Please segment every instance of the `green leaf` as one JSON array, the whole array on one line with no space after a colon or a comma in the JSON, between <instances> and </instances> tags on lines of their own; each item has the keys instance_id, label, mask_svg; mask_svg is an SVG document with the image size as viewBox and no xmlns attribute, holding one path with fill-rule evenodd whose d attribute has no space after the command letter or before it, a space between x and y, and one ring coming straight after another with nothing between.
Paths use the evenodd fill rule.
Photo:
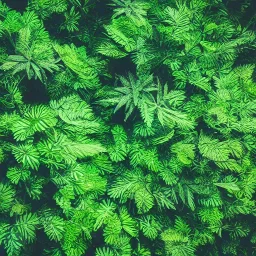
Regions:
<instances>
[{"instance_id":1,"label":"green leaf","mask_svg":"<svg viewBox=\"0 0 256 256\"><path fill-rule=\"evenodd\" d=\"M39 154L36 148L31 144L21 144L17 146L12 146L12 151L17 161L17 162L22 163L25 168L28 167L30 167L37 170L39 167L40 162L39 161Z\"/></svg>"},{"instance_id":2,"label":"green leaf","mask_svg":"<svg viewBox=\"0 0 256 256\"><path fill-rule=\"evenodd\" d=\"M96 256L115 256L114 251L112 250L108 247L104 247L102 248L96 248Z\"/></svg>"},{"instance_id":3,"label":"green leaf","mask_svg":"<svg viewBox=\"0 0 256 256\"><path fill-rule=\"evenodd\" d=\"M24 118L13 125L12 130L14 134L14 138L19 141L24 140L35 133L35 132L39 132L44 131L49 128L55 126L57 122L57 120L54 113L49 107L43 105L39 105L33 107L25 113Z\"/></svg>"},{"instance_id":4,"label":"green leaf","mask_svg":"<svg viewBox=\"0 0 256 256\"><path fill-rule=\"evenodd\" d=\"M109 200L101 202L96 212L97 219L94 225L94 230L98 230L102 225L108 223L111 219L111 218L114 214L115 208L116 210L116 205L112 202Z\"/></svg>"},{"instance_id":5,"label":"green leaf","mask_svg":"<svg viewBox=\"0 0 256 256\"><path fill-rule=\"evenodd\" d=\"M13 184L18 184L21 180L23 181L27 180L30 176L30 172L28 170L24 169L17 168L13 167L15 168L9 168L6 175Z\"/></svg>"},{"instance_id":6,"label":"green leaf","mask_svg":"<svg viewBox=\"0 0 256 256\"><path fill-rule=\"evenodd\" d=\"M110 146L108 149L108 151L110 158L113 162L119 162L125 160L125 159L127 155L127 149L125 144L120 144L122 145L118 145Z\"/></svg>"},{"instance_id":7,"label":"green leaf","mask_svg":"<svg viewBox=\"0 0 256 256\"><path fill-rule=\"evenodd\" d=\"M129 214L127 210L124 208L122 208L120 212L120 219L122 227L127 233L133 237L137 237L138 236L138 232L137 223Z\"/></svg>"},{"instance_id":8,"label":"green leaf","mask_svg":"<svg viewBox=\"0 0 256 256\"><path fill-rule=\"evenodd\" d=\"M136 43L135 41L132 37L128 37L119 27L117 23L116 25L117 20L114 20L114 24L108 25L104 25L104 27L108 34L110 38L111 38L117 43L124 47L124 49L128 52L134 51L136 47Z\"/></svg>"},{"instance_id":9,"label":"green leaf","mask_svg":"<svg viewBox=\"0 0 256 256\"><path fill-rule=\"evenodd\" d=\"M10 185L6 184L4 184L0 183L0 212L8 212L10 209L13 203L16 192L15 191Z\"/></svg>"},{"instance_id":10,"label":"green leaf","mask_svg":"<svg viewBox=\"0 0 256 256\"><path fill-rule=\"evenodd\" d=\"M176 143L171 146L171 148L172 152L176 153L178 158L180 162L186 165L190 165L193 161L195 157L195 145L193 144L189 144L181 141L181 142Z\"/></svg>"},{"instance_id":11,"label":"green leaf","mask_svg":"<svg viewBox=\"0 0 256 256\"><path fill-rule=\"evenodd\" d=\"M198 147L202 155L207 158L214 161L227 161L229 157L230 151L227 143L223 142L221 142L217 139L214 139L210 137L204 136L206 135L201 134L199 140L199 142Z\"/></svg>"},{"instance_id":12,"label":"green leaf","mask_svg":"<svg viewBox=\"0 0 256 256\"><path fill-rule=\"evenodd\" d=\"M140 220L140 228L145 236L152 240L155 240L158 235L159 231L161 230L161 226L152 215L146 215L148 216L143 216Z\"/></svg>"},{"instance_id":13,"label":"green leaf","mask_svg":"<svg viewBox=\"0 0 256 256\"><path fill-rule=\"evenodd\" d=\"M238 191L240 190L239 186L235 183L234 182L231 182L227 183L215 183L213 184L219 187L221 187L228 190L233 191Z\"/></svg>"},{"instance_id":14,"label":"green leaf","mask_svg":"<svg viewBox=\"0 0 256 256\"><path fill-rule=\"evenodd\" d=\"M96 119L94 116L92 109L88 103L84 101L77 95L70 95L66 97L63 97L59 100L52 100L50 103L51 108L56 111L61 119L62 120L67 124L66 130L74 131L74 127L78 127L78 130L83 130L84 134L99 133L100 133L100 124Z\"/></svg>"},{"instance_id":15,"label":"green leaf","mask_svg":"<svg viewBox=\"0 0 256 256\"><path fill-rule=\"evenodd\" d=\"M104 239L106 243L110 244L114 244L118 242L119 241L119 237L122 229L121 222L118 217L117 215L112 215L114 216L110 218L112 219L107 223L107 225L104 229Z\"/></svg>"},{"instance_id":16,"label":"green leaf","mask_svg":"<svg viewBox=\"0 0 256 256\"><path fill-rule=\"evenodd\" d=\"M46 234L49 238L50 240L59 241L61 240L64 234L65 230L65 221L61 218L57 216L51 216L53 217L46 218L43 223L44 229Z\"/></svg>"},{"instance_id":17,"label":"green leaf","mask_svg":"<svg viewBox=\"0 0 256 256\"><path fill-rule=\"evenodd\" d=\"M118 48L115 44L114 44L110 42L104 41L97 46L96 51L101 54L106 56L109 57L116 59L122 58L128 55L128 53L124 52Z\"/></svg>"},{"instance_id":18,"label":"green leaf","mask_svg":"<svg viewBox=\"0 0 256 256\"><path fill-rule=\"evenodd\" d=\"M23 245L15 227L10 230L10 231L4 242L6 250L8 255L20 255L21 250Z\"/></svg>"},{"instance_id":19,"label":"green leaf","mask_svg":"<svg viewBox=\"0 0 256 256\"><path fill-rule=\"evenodd\" d=\"M157 145L165 143L169 141L174 135L174 130L173 130L167 134L166 135L155 138L152 140L153 145Z\"/></svg>"},{"instance_id":20,"label":"green leaf","mask_svg":"<svg viewBox=\"0 0 256 256\"><path fill-rule=\"evenodd\" d=\"M15 225L16 225L18 231L23 238L29 242L30 242L34 241L36 237L36 232L35 234L36 228L39 223L38 217L35 214L29 213L20 217L18 221L17 221Z\"/></svg>"},{"instance_id":21,"label":"green leaf","mask_svg":"<svg viewBox=\"0 0 256 256\"><path fill-rule=\"evenodd\" d=\"M138 0L131 1L119 0L112 0L113 4L109 4L115 7L114 12L113 18L115 18L123 14L124 14L134 22L137 26L141 26L145 25L146 21L146 19L148 8L149 10L151 6L149 2Z\"/></svg>"},{"instance_id":22,"label":"green leaf","mask_svg":"<svg viewBox=\"0 0 256 256\"><path fill-rule=\"evenodd\" d=\"M81 49L77 48L72 44L73 45L68 45L66 44L61 46L56 44L54 48L59 55L62 60L68 68L69 68L74 72L81 78L85 80L88 85L95 86L101 85L99 80L97 67L96 65L101 65L99 61L95 66L91 65L90 64L90 59L87 55L85 51L85 48Z\"/></svg>"},{"instance_id":23,"label":"green leaf","mask_svg":"<svg viewBox=\"0 0 256 256\"><path fill-rule=\"evenodd\" d=\"M30 17L31 16L34 16L34 20L38 20L33 25L31 17L29 19L32 25L33 26L25 26L19 30L18 35L17 42L15 46L16 55L9 55L6 61L0 68L1 69L6 71L11 70L13 75L22 71L27 73L28 79L35 77L35 79L39 78L43 83L46 78L46 74L45 70L51 72L59 70L59 66L56 64L56 60L54 58L52 45L49 36L48 32L45 31L42 26L41 23L34 13L30 13Z\"/></svg>"},{"instance_id":24,"label":"green leaf","mask_svg":"<svg viewBox=\"0 0 256 256\"><path fill-rule=\"evenodd\" d=\"M135 201L138 211L138 213L144 213L149 211L154 205L154 199L153 195L150 194L147 190L141 189L135 193Z\"/></svg>"},{"instance_id":25,"label":"green leaf","mask_svg":"<svg viewBox=\"0 0 256 256\"><path fill-rule=\"evenodd\" d=\"M65 150L67 153L72 155L78 158L84 158L88 156L92 156L99 153L106 152L106 150L103 146L98 143L86 143L88 144L73 142L69 142L69 143L65 145Z\"/></svg>"}]
</instances>

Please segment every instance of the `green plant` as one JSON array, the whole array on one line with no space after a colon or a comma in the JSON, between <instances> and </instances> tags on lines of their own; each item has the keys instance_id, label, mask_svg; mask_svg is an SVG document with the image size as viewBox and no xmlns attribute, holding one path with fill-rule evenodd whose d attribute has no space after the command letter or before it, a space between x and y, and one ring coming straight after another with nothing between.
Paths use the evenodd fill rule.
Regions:
<instances>
[{"instance_id":1,"label":"green plant","mask_svg":"<svg viewBox=\"0 0 256 256\"><path fill-rule=\"evenodd\" d=\"M151 256L235 255L253 256L256 250L255 208L256 174L255 156L256 152L256 127L255 32L254 1L188 0L159 1L153 0L29 0L24 10L11 10L11 1L0 1L0 244L0 251L10 256L32 255L71 256L93 255L100 256Z\"/></svg>"}]
</instances>

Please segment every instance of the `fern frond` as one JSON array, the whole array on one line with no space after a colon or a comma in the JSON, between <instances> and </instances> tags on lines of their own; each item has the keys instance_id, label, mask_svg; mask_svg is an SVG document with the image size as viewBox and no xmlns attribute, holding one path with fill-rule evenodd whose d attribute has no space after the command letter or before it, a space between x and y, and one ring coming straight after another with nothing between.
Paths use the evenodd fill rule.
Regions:
<instances>
[{"instance_id":1,"label":"fern frond","mask_svg":"<svg viewBox=\"0 0 256 256\"><path fill-rule=\"evenodd\" d=\"M115 7L114 12L113 18L115 18L123 14L124 14L129 18L138 26L146 25L145 24L146 21L145 18L147 15L147 10L151 8L150 3L148 3L145 1L140 1L134 0L136 1L127 0L129 1L119 0L112 0L113 4L109 4Z\"/></svg>"},{"instance_id":2,"label":"fern frond","mask_svg":"<svg viewBox=\"0 0 256 256\"><path fill-rule=\"evenodd\" d=\"M104 27L108 34L110 38L111 38L117 43L124 47L124 49L128 52L132 52L136 47L136 43L134 39L130 36L126 35L121 29L120 26L122 22L122 20L118 19L114 20L113 24L109 25L105 25ZM119 20L120 23L118 25L118 20ZM128 29L128 27L125 28ZM130 31L131 33L133 32L131 31ZM126 32L127 34L127 31Z\"/></svg>"},{"instance_id":3,"label":"fern frond","mask_svg":"<svg viewBox=\"0 0 256 256\"><path fill-rule=\"evenodd\" d=\"M79 24L79 20L81 17L81 16L78 11L77 13L74 6L73 5L69 12L65 12L64 17L65 15L65 22L61 25L61 29L67 29L69 32L73 32L79 30L78 25Z\"/></svg>"},{"instance_id":4,"label":"fern frond","mask_svg":"<svg viewBox=\"0 0 256 256\"><path fill-rule=\"evenodd\" d=\"M211 160L216 161L224 161L228 160L230 151L228 146L229 145L224 142L220 142L218 139L214 139L201 134L200 137L198 146L200 151L203 156Z\"/></svg>"},{"instance_id":5,"label":"fern frond","mask_svg":"<svg viewBox=\"0 0 256 256\"><path fill-rule=\"evenodd\" d=\"M16 193L14 189L9 185L8 184L4 184L0 183L0 201L1 199L0 208L0 212L4 213L9 211L11 207L14 200L14 199Z\"/></svg>"},{"instance_id":6,"label":"fern frond","mask_svg":"<svg viewBox=\"0 0 256 256\"><path fill-rule=\"evenodd\" d=\"M30 16L25 14L24 19L29 19L30 25L19 30L19 37L17 41L16 48L17 55L10 55L5 62L0 68L6 71L11 70L13 74L15 74L22 71L26 72L29 79L33 77L38 78L42 81L45 81L46 77L45 69L46 70L52 73L54 71L59 70L59 66L56 64L56 60L54 59L53 50L49 37L49 35L42 27L41 23L36 21L38 20L34 13L30 13ZM36 22L32 23L34 19Z\"/></svg>"},{"instance_id":7,"label":"fern frond","mask_svg":"<svg viewBox=\"0 0 256 256\"><path fill-rule=\"evenodd\" d=\"M127 151L126 145L122 144L120 145L116 145L108 147L108 152L111 160L115 162L119 162L125 160L126 157L128 152Z\"/></svg>"},{"instance_id":8,"label":"fern frond","mask_svg":"<svg viewBox=\"0 0 256 256\"><path fill-rule=\"evenodd\" d=\"M121 222L119 219L117 215L113 215L110 222L109 221L107 225L104 229L104 241L108 244L114 244L118 243L120 234L122 229Z\"/></svg>"},{"instance_id":9,"label":"fern frond","mask_svg":"<svg viewBox=\"0 0 256 256\"><path fill-rule=\"evenodd\" d=\"M125 231L127 233L131 236L133 237L137 237L138 236L138 232L137 223L129 214L126 208L121 208L120 215L120 219L122 227Z\"/></svg>"},{"instance_id":10,"label":"fern frond","mask_svg":"<svg viewBox=\"0 0 256 256\"><path fill-rule=\"evenodd\" d=\"M161 229L161 224L158 222L156 220L152 215L145 215L147 216L143 216L140 220L140 228L145 236L152 240L155 240L158 235L158 234Z\"/></svg>"},{"instance_id":11,"label":"fern frond","mask_svg":"<svg viewBox=\"0 0 256 256\"><path fill-rule=\"evenodd\" d=\"M12 227L10 231L4 242L5 247L8 255L18 255L22 252L21 251L23 245L22 242L17 233L17 231L15 227Z\"/></svg>"},{"instance_id":12,"label":"fern frond","mask_svg":"<svg viewBox=\"0 0 256 256\"><path fill-rule=\"evenodd\" d=\"M48 236L50 240L59 241L61 240L64 234L65 230L65 221L61 218L57 216L51 216L53 217L49 217L43 220L43 224L46 235Z\"/></svg>"},{"instance_id":13,"label":"fern frond","mask_svg":"<svg viewBox=\"0 0 256 256\"><path fill-rule=\"evenodd\" d=\"M173 144L171 148L172 152L176 153L177 157L182 163L186 165L190 165L194 159L195 157L195 146L194 144L190 144L180 141L182 142L180 142Z\"/></svg>"},{"instance_id":14,"label":"fern frond","mask_svg":"<svg viewBox=\"0 0 256 256\"><path fill-rule=\"evenodd\" d=\"M18 141L22 141L28 138L29 136L34 135L35 132L40 132L45 130L56 125L57 121L57 120L54 113L51 109L46 106L42 105L32 107L27 111L22 119L14 124L12 128L12 130L14 134L14 138Z\"/></svg>"},{"instance_id":15,"label":"fern frond","mask_svg":"<svg viewBox=\"0 0 256 256\"><path fill-rule=\"evenodd\" d=\"M21 216L19 219L16 223L17 230L23 238L29 242L31 242L35 240L36 235L35 233L37 225L38 227L39 222L38 218L35 214L29 213L28 214Z\"/></svg>"},{"instance_id":16,"label":"fern frond","mask_svg":"<svg viewBox=\"0 0 256 256\"><path fill-rule=\"evenodd\" d=\"M148 212L154 205L154 198L152 194L148 191L145 189L139 189L135 194L135 201L138 211L139 214Z\"/></svg>"},{"instance_id":17,"label":"fern frond","mask_svg":"<svg viewBox=\"0 0 256 256\"><path fill-rule=\"evenodd\" d=\"M107 224L111 219L111 218L114 214L114 212L116 209L116 205L112 202L109 200L105 201L103 201L99 206L96 213L97 218L95 223L94 226L94 230L98 230L103 224Z\"/></svg>"},{"instance_id":18,"label":"fern frond","mask_svg":"<svg viewBox=\"0 0 256 256\"><path fill-rule=\"evenodd\" d=\"M11 182L11 183L16 184L18 184L22 179L22 181L26 181L30 176L31 172L25 169L22 169L14 167L13 168L9 168L6 175Z\"/></svg>"},{"instance_id":19,"label":"fern frond","mask_svg":"<svg viewBox=\"0 0 256 256\"><path fill-rule=\"evenodd\" d=\"M169 7L167 7L164 12L164 16L165 16L164 22L169 25L172 26L173 30L172 32L173 36L176 40L179 40L179 38L182 38L182 34L187 32L189 29L190 22L189 18L189 14L186 8L182 6L178 9L179 10Z\"/></svg>"},{"instance_id":20,"label":"fern frond","mask_svg":"<svg viewBox=\"0 0 256 256\"><path fill-rule=\"evenodd\" d=\"M105 56L110 57L116 59L122 58L128 55L129 54L119 49L116 45L112 43L107 41L103 41L97 46L96 51L101 54Z\"/></svg>"},{"instance_id":21,"label":"fern frond","mask_svg":"<svg viewBox=\"0 0 256 256\"><path fill-rule=\"evenodd\" d=\"M62 46L57 44L53 46L55 50L59 55L62 60L68 68L69 68L83 79L84 79L89 86L94 87L94 88L99 86L100 84L99 76L97 69L97 65L101 65L103 63L97 62L96 65L92 65L89 63L90 59L87 55L85 49L77 48L73 45L64 45Z\"/></svg>"}]
</instances>

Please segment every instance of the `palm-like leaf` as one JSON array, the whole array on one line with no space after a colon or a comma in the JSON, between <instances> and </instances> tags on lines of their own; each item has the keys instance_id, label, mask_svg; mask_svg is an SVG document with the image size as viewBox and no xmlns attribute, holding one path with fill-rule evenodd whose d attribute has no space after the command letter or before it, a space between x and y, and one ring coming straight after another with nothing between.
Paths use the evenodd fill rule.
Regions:
<instances>
[{"instance_id":1,"label":"palm-like leaf","mask_svg":"<svg viewBox=\"0 0 256 256\"><path fill-rule=\"evenodd\" d=\"M158 236L158 232L161 230L161 226L152 215L148 215L146 216L141 218L140 223L140 228L145 236L152 240L153 240Z\"/></svg>"},{"instance_id":2,"label":"palm-like leaf","mask_svg":"<svg viewBox=\"0 0 256 256\"><path fill-rule=\"evenodd\" d=\"M86 53L85 48L77 48L73 45L69 46L70 45L65 45L61 46L56 44L54 48L57 52L62 60L65 64L68 67L74 72L81 78L82 78L87 85L93 87L97 87L100 83L98 75L99 75L100 71L105 64L103 61L96 61L95 63L95 59L89 58Z\"/></svg>"},{"instance_id":3,"label":"palm-like leaf","mask_svg":"<svg viewBox=\"0 0 256 256\"><path fill-rule=\"evenodd\" d=\"M24 169L17 168L13 167L15 168L9 168L8 171L6 175L13 184L18 184L20 180L24 181L28 179L30 176L30 172L28 170Z\"/></svg>"},{"instance_id":4,"label":"palm-like leaf","mask_svg":"<svg viewBox=\"0 0 256 256\"><path fill-rule=\"evenodd\" d=\"M14 200L15 192L15 190L10 186L6 184L7 185L0 183L0 212L4 212L8 211L11 207Z\"/></svg>"},{"instance_id":5,"label":"palm-like leaf","mask_svg":"<svg viewBox=\"0 0 256 256\"><path fill-rule=\"evenodd\" d=\"M20 140L24 140L35 133L36 132L40 132L45 130L56 125L57 121L55 117L55 113L48 107L43 105L39 105L33 107L25 113L24 117L13 125L12 130L14 134L14 138L19 141Z\"/></svg>"},{"instance_id":6,"label":"palm-like leaf","mask_svg":"<svg viewBox=\"0 0 256 256\"><path fill-rule=\"evenodd\" d=\"M53 217L49 217L44 220L43 224L45 231L46 235L48 236L50 240L59 241L60 241L64 234L65 230L65 223L63 219L57 216L51 216Z\"/></svg>"},{"instance_id":7,"label":"palm-like leaf","mask_svg":"<svg viewBox=\"0 0 256 256\"><path fill-rule=\"evenodd\" d=\"M146 101L151 101L153 96L152 96L150 92L156 91L156 88L153 81L153 77L152 75L143 78L137 79L130 73L129 73L127 78L121 76L120 79L121 83L123 87L116 88L116 90L120 95L119 102L115 109L115 112L121 108L121 107L125 106L126 114L126 120L132 113L136 107L140 108L142 104Z\"/></svg>"},{"instance_id":8,"label":"palm-like leaf","mask_svg":"<svg viewBox=\"0 0 256 256\"><path fill-rule=\"evenodd\" d=\"M23 238L29 242L32 242L34 239L35 241L35 235L36 228L39 223L38 217L34 214L29 213L20 217L18 221L16 222L16 226L18 231Z\"/></svg>"},{"instance_id":9,"label":"palm-like leaf","mask_svg":"<svg viewBox=\"0 0 256 256\"><path fill-rule=\"evenodd\" d=\"M12 151L16 159L20 164L21 162L26 169L26 167L30 167L33 169L38 169L40 163L39 160L39 154L37 150L33 145L29 144L20 144L20 145L12 147Z\"/></svg>"},{"instance_id":10,"label":"palm-like leaf","mask_svg":"<svg viewBox=\"0 0 256 256\"><path fill-rule=\"evenodd\" d=\"M126 232L133 237L137 237L138 233L137 223L129 214L127 210L128 209L122 208L120 212L120 218L122 226L122 227L125 231Z\"/></svg>"},{"instance_id":11,"label":"palm-like leaf","mask_svg":"<svg viewBox=\"0 0 256 256\"><path fill-rule=\"evenodd\" d=\"M115 256L114 252L109 248L108 247L105 247L101 248L97 248L96 251L96 256Z\"/></svg>"},{"instance_id":12,"label":"palm-like leaf","mask_svg":"<svg viewBox=\"0 0 256 256\"><path fill-rule=\"evenodd\" d=\"M96 213L97 217L96 221L94 225L94 230L98 230L101 226L103 224L104 224L108 223L111 219L111 218L114 214L115 208L116 210L116 205L112 202L109 199L108 201L104 201L100 204L99 208L98 208Z\"/></svg>"},{"instance_id":13,"label":"palm-like leaf","mask_svg":"<svg viewBox=\"0 0 256 256\"><path fill-rule=\"evenodd\" d=\"M154 102L157 115L159 122L163 125L172 127L173 123L178 125L180 128L185 129L191 129L194 127L193 122L194 121L190 120L187 114L178 109L182 104L185 98L184 93L180 91L172 91L168 92L168 88L166 84L163 87L158 80L158 90L157 99L155 103Z\"/></svg>"},{"instance_id":14,"label":"palm-like leaf","mask_svg":"<svg viewBox=\"0 0 256 256\"><path fill-rule=\"evenodd\" d=\"M56 64L56 60L54 59L53 50L49 37L49 34L43 29L40 21L34 13L25 13L23 17L24 21L31 25L19 30L19 35L16 46L17 55L10 55L6 61L1 67L1 69L6 70L12 70L13 74L23 71L26 71L28 78L30 79L33 77L38 78L42 81L46 80L46 75L45 71L53 72L55 70L59 70L59 66Z\"/></svg>"},{"instance_id":15,"label":"palm-like leaf","mask_svg":"<svg viewBox=\"0 0 256 256\"><path fill-rule=\"evenodd\" d=\"M145 213L149 211L154 205L154 198L153 196L148 190L144 189L139 189L135 194L135 201L138 211L138 213Z\"/></svg>"},{"instance_id":16,"label":"palm-like leaf","mask_svg":"<svg viewBox=\"0 0 256 256\"><path fill-rule=\"evenodd\" d=\"M150 3L145 2L147 1L130 0L126 1L127 0L112 0L113 2L112 6L115 6L113 18L115 18L123 14L124 14L133 21L134 21L135 24L139 26L144 25L146 21L145 18L147 15L147 10L150 9Z\"/></svg>"}]
</instances>

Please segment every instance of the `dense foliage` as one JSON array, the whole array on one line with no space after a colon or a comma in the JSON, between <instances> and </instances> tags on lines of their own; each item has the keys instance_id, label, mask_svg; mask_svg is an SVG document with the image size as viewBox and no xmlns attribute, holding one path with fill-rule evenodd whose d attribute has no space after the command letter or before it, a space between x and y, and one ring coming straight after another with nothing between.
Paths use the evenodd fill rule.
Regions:
<instances>
[{"instance_id":1,"label":"dense foliage","mask_svg":"<svg viewBox=\"0 0 256 256\"><path fill-rule=\"evenodd\" d=\"M78 256L82 255L109 256L151 256L233 255L244 256L256 255L256 163L256 138L255 15L255 2L248 0L237 1L205 0L27 0L23 10L19 1L1 0L0 6L0 233L1 254L11 256L26 255Z\"/></svg>"}]
</instances>

